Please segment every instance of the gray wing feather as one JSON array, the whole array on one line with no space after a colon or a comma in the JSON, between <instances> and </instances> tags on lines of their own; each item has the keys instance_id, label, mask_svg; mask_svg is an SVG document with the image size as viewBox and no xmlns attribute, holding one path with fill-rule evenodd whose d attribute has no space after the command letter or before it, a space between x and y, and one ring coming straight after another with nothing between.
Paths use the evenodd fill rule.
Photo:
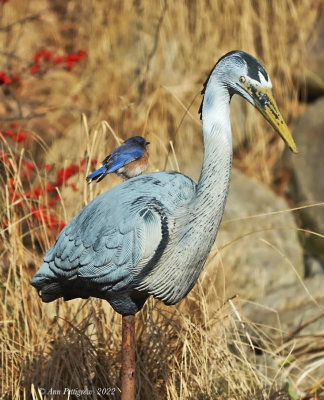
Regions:
<instances>
[{"instance_id":1,"label":"gray wing feather","mask_svg":"<svg viewBox=\"0 0 324 400\"><path fill-rule=\"evenodd\" d=\"M74 241L74 248L72 252L70 254L68 258L68 261L69 263L72 267L79 264L79 261L82 256L86 251L86 250L82 243L78 245Z\"/></svg>"},{"instance_id":2,"label":"gray wing feather","mask_svg":"<svg viewBox=\"0 0 324 400\"><path fill-rule=\"evenodd\" d=\"M116 210L112 211L107 206L105 222L109 230L105 231L104 224L97 230L99 215L81 220L77 217L69 223L76 229L63 230L55 244L46 254L44 258L44 263L38 274L47 273L49 268L54 275L61 279L72 279L76 278L102 284L110 284L114 290L120 290L131 282L138 263L140 259L146 260L150 258L159 244L161 228L157 218L149 220L145 215L141 216L139 214L143 207L139 203L137 208L128 213L126 224L124 217L117 229L111 230L111 226L116 224L117 217ZM78 229L78 236L74 234ZM98 222L94 225L95 218ZM149 230L145 225L150 225ZM91 225L93 230L88 230ZM112 214L112 221L109 219ZM80 226L84 229L83 233ZM151 225L154 220L154 226Z\"/></svg>"},{"instance_id":3,"label":"gray wing feather","mask_svg":"<svg viewBox=\"0 0 324 400\"><path fill-rule=\"evenodd\" d=\"M65 261L71 254L75 247L74 241L72 240L68 240L67 239L65 248L60 257L61 259Z\"/></svg>"}]
</instances>

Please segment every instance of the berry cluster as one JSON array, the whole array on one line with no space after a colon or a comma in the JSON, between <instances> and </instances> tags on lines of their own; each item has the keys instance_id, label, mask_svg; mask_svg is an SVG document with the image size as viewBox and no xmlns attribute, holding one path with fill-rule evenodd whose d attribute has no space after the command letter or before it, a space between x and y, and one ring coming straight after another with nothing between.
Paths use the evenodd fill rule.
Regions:
<instances>
[{"instance_id":1,"label":"berry cluster","mask_svg":"<svg viewBox=\"0 0 324 400\"><path fill-rule=\"evenodd\" d=\"M23 159L12 160L12 154L8 154L0 151L0 163L6 167L8 177L7 178L6 185L8 190L10 203L17 208L22 208L27 207L32 215L39 221L44 223L50 228L57 228L62 229L65 225L63 221L57 219L51 209L60 199L56 189L66 184L71 177L80 172L84 172L86 160L82 159L79 164L72 164L66 167L60 168L56 173L55 179L51 182L47 181L40 186L33 186L33 182L32 175L49 172L53 170L52 166L48 164L39 164ZM11 137L15 141L20 142L26 139L26 133L18 130L18 134L11 130L2 130L0 134ZM20 165L18 175L14 173L13 164ZM28 184L32 187L28 190L23 190L22 186ZM70 187L76 191L78 187L73 183L69 183ZM1 224L4 228L7 225L8 221L4 219ZM97 159L91 159L91 165L97 164ZM11 124L11 128L18 128L18 124Z\"/></svg>"},{"instance_id":2,"label":"berry cluster","mask_svg":"<svg viewBox=\"0 0 324 400\"><path fill-rule=\"evenodd\" d=\"M64 55L55 55L50 51L43 48L39 51L34 54L32 64L29 68L29 73L32 75L43 75L49 71L50 69L60 65L64 67L67 71L71 71L75 64L87 56L87 51L82 49L75 53ZM0 71L0 84L10 85L12 84L21 82L22 78L22 74L27 70L24 67L20 74L16 73L9 73L4 71Z\"/></svg>"},{"instance_id":3,"label":"berry cluster","mask_svg":"<svg viewBox=\"0 0 324 400\"><path fill-rule=\"evenodd\" d=\"M34 54L33 58L34 62L30 69L30 73L34 75L38 73L45 74L51 66L58 65L64 65L67 70L70 71L73 69L75 63L78 62L88 54L85 50L80 50L76 53L69 54L64 56L55 55L50 51L43 48L38 52Z\"/></svg>"},{"instance_id":4,"label":"berry cluster","mask_svg":"<svg viewBox=\"0 0 324 400\"><path fill-rule=\"evenodd\" d=\"M60 199L58 195L57 188L69 184L73 190L77 190L75 183L66 183L72 176L84 170L85 166L85 159L78 164L73 164L58 170L54 179L50 182L41 183L36 186L35 182L39 182L43 180L36 178L46 174L48 172L52 172L52 166L47 164L37 164L20 157L14 155L16 151L0 151L0 171L6 170L5 181L6 179L6 192L8 193L11 204L16 210L23 209L25 215L27 210L37 220L43 223L50 228L57 228L62 229L64 226L64 222L56 218L55 213L51 210ZM32 62L21 68L19 73L10 73L3 70L0 71L0 85L14 85L31 76L41 77L52 68L62 67L68 71L72 70L77 62L83 59L88 53L84 50L80 50L75 53L63 55L58 55L44 48L33 54ZM18 123L12 123L5 128L0 128L0 142L5 141L10 148L12 141L19 143L23 143L29 138L25 131L21 130ZM3 228L9 223L5 217L0 224ZM92 164L96 164L98 160L92 160ZM6 2L5 0L0 0L0 4Z\"/></svg>"}]
</instances>

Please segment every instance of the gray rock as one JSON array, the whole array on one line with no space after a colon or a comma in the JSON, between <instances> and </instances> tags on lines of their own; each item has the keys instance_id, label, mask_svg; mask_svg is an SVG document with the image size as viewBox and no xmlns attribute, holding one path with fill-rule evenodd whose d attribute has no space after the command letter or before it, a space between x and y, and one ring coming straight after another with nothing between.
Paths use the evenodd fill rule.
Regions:
<instances>
[{"instance_id":1,"label":"gray rock","mask_svg":"<svg viewBox=\"0 0 324 400\"><path fill-rule=\"evenodd\" d=\"M245 323L255 345L264 350L260 353L258 362L259 368L268 378L278 379L277 373L282 367L283 357L280 361L280 352L274 353L267 351L267 342L270 338L282 348L281 357L288 356L292 352L291 360L285 364L284 376L289 376L292 382L298 382L298 390L306 390L316 382L320 381L323 377L323 351L324 339L323 335L324 327L324 273L308 279L285 286L264 297L257 304L247 303L242 306L241 317L254 323ZM258 331L251 330L251 326L258 327Z\"/></svg>"},{"instance_id":2,"label":"gray rock","mask_svg":"<svg viewBox=\"0 0 324 400\"><path fill-rule=\"evenodd\" d=\"M324 49L323 45L324 39L324 14L322 13L317 25L314 28L314 32L318 32L317 38L308 44L305 48L306 53L304 58L305 60L305 71L306 91L307 99L310 100L317 98L324 95ZM305 82L301 82L302 87Z\"/></svg>"},{"instance_id":3,"label":"gray rock","mask_svg":"<svg viewBox=\"0 0 324 400\"><path fill-rule=\"evenodd\" d=\"M300 153L293 157L286 153L286 158L292 166L293 170L292 191L292 195L298 206L308 205L318 203L324 201L324 96L310 106L297 122L294 129L293 135ZM308 229L323 235L324 231L324 207L322 206L306 208L299 212L304 228ZM306 239L306 247L311 254L319 255L324 261L324 243L323 238L315 235L309 235Z\"/></svg>"},{"instance_id":4,"label":"gray rock","mask_svg":"<svg viewBox=\"0 0 324 400\"><path fill-rule=\"evenodd\" d=\"M258 304L253 304L249 303L244 305L243 310L244 316L256 323L260 324L270 331L276 330L279 335L282 333L290 333L295 330L301 328L298 332L303 335L310 335L324 330L324 293L323 289L324 285L324 275L321 274L302 281L287 285L278 289L261 299Z\"/></svg>"},{"instance_id":5,"label":"gray rock","mask_svg":"<svg viewBox=\"0 0 324 400\"><path fill-rule=\"evenodd\" d=\"M245 176L237 170L233 169L231 186L223 220L216 242L222 262L225 278L226 298L236 294L249 299L259 299L279 288L296 282L304 276L303 256L301 247L298 240L295 220L289 211L285 212L289 207L285 200L277 196L266 186L251 178ZM206 270L215 276L215 260L211 257Z\"/></svg>"},{"instance_id":6,"label":"gray rock","mask_svg":"<svg viewBox=\"0 0 324 400\"><path fill-rule=\"evenodd\" d=\"M305 270L305 277L309 278L315 276L315 275L324 273L324 266L323 264L318 258L307 255L306 254L304 258Z\"/></svg>"}]
</instances>

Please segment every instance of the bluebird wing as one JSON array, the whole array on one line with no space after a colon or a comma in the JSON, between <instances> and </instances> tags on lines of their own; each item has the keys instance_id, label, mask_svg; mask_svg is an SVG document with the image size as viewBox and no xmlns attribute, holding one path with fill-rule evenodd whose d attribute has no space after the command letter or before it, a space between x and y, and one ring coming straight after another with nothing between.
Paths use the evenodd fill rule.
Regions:
<instances>
[{"instance_id":1,"label":"bluebird wing","mask_svg":"<svg viewBox=\"0 0 324 400\"><path fill-rule=\"evenodd\" d=\"M113 153L106 158L103 163L108 169L108 173L112 173L125 165L139 158L143 155L144 151L140 148L135 146L120 146L119 148L115 149Z\"/></svg>"}]
</instances>

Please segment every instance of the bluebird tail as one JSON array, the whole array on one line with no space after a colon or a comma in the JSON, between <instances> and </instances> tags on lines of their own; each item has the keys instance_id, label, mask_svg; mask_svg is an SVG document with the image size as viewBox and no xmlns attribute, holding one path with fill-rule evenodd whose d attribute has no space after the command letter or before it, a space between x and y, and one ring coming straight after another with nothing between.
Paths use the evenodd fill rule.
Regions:
<instances>
[{"instance_id":1,"label":"bluebird tail","mask_svg":"<svg viewBox=\"0 0 324 400\"><path fill-rule=\"evenodd\" d=\"M102 166L97 170L93 172L86 177L86 181L89 183L90 183L95 180L98 180L98 182L103 179L106 174L109 173L106 166Z\"/></svg>"}]
</instances>

